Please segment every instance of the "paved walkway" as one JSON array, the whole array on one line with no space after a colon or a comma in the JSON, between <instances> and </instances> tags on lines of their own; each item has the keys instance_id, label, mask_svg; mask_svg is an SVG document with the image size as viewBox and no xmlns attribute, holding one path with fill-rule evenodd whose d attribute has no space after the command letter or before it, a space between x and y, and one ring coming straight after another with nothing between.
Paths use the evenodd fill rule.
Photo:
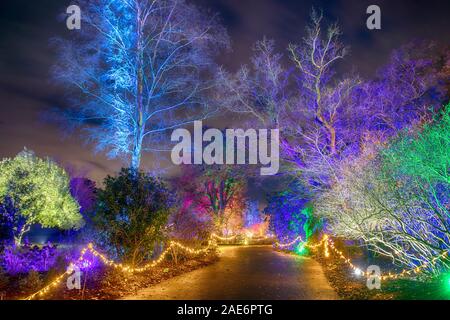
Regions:
<instances>
[{"instance_id":1,"label":"paved walkway","mask_svg":"<svg viewBox=\"0 0 450 320\"><path fill-rule=\"evenodd\" d=\"M219 299L224 300L255 299L259 300L278 299L295 300L338 299L337 294L330 286L323 273L320 264L311 258L294 256L274 251L271 246L234 246L230 247L221 247L221 258L217 263L173 278L151 287L141 290L135 295L125 297L124 299L143 300L180 300L184 299L191 300L212 300Z\"/></svg>"}]
</instances>

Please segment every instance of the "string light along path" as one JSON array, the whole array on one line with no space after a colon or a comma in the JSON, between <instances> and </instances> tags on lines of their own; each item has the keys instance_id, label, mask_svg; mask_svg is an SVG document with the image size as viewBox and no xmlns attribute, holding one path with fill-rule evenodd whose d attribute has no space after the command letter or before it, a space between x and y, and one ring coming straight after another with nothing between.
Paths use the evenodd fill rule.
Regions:
<instances>
[{"instance_id":1,"label":"string light along path","mask_svg":"<svg viewBox=\"0 0 450 320\"><path fill-rule=\"evenodd\" d=\"M205 253L217 244L214 240L227 241L235 239L236 235L228 237L222 237L215 234L212 234L206 247L201 249L193 249L175 241L170 241L168 246L157 259L140 267L134 267L120 263L116 263L95 249L92 243L89 244L81 250L80 256L77 261L80 262L84 261L86 253L89 252L94 256L98 258L106 265L127 273L143 272L157 266L162 263L172 248L177 248L190 254L197 255ZM330 237L325 234L320 242L313 244L304 243L301 235L291 241L286 243L275 242L275 246L282 249L292 246L297 243L301 243L305 247L313 249L323 246L323 251L326 258L330 257L330 249L352 269L356 274L368 277L369 273L363 271L352 263L351 259L345 257L342 251L338 250ZM67 269L68 270L57 277L45 287L25 298L25 300L32 300L36 298L42 298L48 294L51 290L59 286L65 278L73 273L76 262L72 262ZM413 269L405 270L399 273L395 274L390 273L380 277L380 280L395 279L413 274L417 274L425 270L428 265L433 265L438 261L447 257L449 253L447 249L440 255L434 258L429 262ZM248 244L248 240L246 236L244 244ZM263 237L266 239L269 237Z\"/></svg>"},{"instance_id":2,"label":"string light along path","mask_svg":"<svg viewBox=\"0 0 450 320\"><path fill-rule=\"evenodd\" d=\"M226 241L231 240L236 238L236 235L229 237L222 237L215 234L212 234L207 246L202 249L195 249L185 246L178 242L170 241L168 246L159 257L159 258L141 267L133 267L120 263L115 262L96 250L91 242L86 247L81 250L80 256L77 260L78 263L84 261L86 253L89 252L94 256L100 259L105 265L110 266L116 269L119 269L124 272L130 273L143 272L156 266L162 263L171 249L176 248L181 249L181 250L193 255L198 255L207 252L211 247L215 245L215 240ZM42 298L46 295L53 289L59 286L65 278L67 276L71 275L74 271L74 267L76 263L72 262L69 266L66 271L57 277L50 283L47 286L25 298L25 300L32 300L39 297Z\"/></svg>"},{"instance_id":3,"label":"string light along path","mask_svg":"<svg viewBox=\"0 0 450 320\"><path fill-rule=\"evenodd\" d=\"M303 243L302 245L309 248L313 249L318 247L323 246L323 252L325 257L328 258L330 255L330 249L353 270L356 275L359 275L369 277L370 273L362 271L362 269L357 267L353 264L351 259L345 256L342 251L338 250L335 245L333 241L329 236L325 234L320 242L316 244L312 245L307 243ZM439 261L445 259L449 256L449 250L445 250L439 255L435 257L428 262L423 264L420 266L410 269L405 269L401 272L397 273L389 273L386 275L380 276L380 280L384 280L395 279L408 276L414 274L418 274L424 271L427 267L431 265L435 265ZM290 242L282 244L276 241L275 246L281 248L281 249L292 246L297 243L304 242L300 236Z\"/></svg>"}]
</instances>

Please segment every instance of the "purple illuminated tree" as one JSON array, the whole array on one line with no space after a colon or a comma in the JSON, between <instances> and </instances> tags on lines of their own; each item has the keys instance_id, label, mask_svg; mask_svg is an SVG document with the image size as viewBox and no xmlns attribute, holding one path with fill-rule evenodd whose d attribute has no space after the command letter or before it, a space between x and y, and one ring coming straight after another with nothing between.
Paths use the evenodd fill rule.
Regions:
<instances>
[{"instance_id":1,"label":"purple illuminated tree","mask_svg":"<svg viewBox=\"0 0 450 320\"><path fill-rule=\"evenodd\" d=\"M129 160L132 168L139 168L142 152L167 150L164 138L169 130L213 115L218 109L213 101L211 91L216 85L213 76L216 66L213 60L214 54L228 46L228 38L223 28L218 24L216 15L207 14L183 0L161 0L157 1L143 0L91 0L81 2L83 10L81 31L74 32L71 40L56 39L59 50L59 60L55 68L56 79L69 85L74 91L73 96L82 98L71 102L74 108L63 113L76 124L82 125L91 140L96 143L97 150L106 151L111 158L121 157Z\"/></svg>"},{"instance_id":2,"label":"purple illuminated tree","mask_svg":"<svg viewBox=\"0 0 450 320\"><path fill-rule=\"evenodd\" d=\"M313 12L312 18L313 22L302 45L288 47L293 61L300 72L296 79L300 85L297 103L300 107L293 107L291 102L284 127L289 129L287 137L281 142L287 159L296 164L303 177L313 189L324 191L339 180L339 163L346 158L356 156L373 143L384 141L402 129L415 122L424 121L430 113L430 108L439 109L445 96L444 85L445 76L439 74L440 69L445 74L442 50L432 43L424 41L416 41L394 50L388 63L380 69L373 80L363 81L356 76L334 82L334 64L346 56L346 49L339 41L340 32L337 26L332 25L324 37L321 25L322 16Z\"/></svg>"},{"instance_id":3,"label":"purple illuminated tree","mask_svg":"<svg viewBox=\"0 0 450 320\"><path fill-rule=\"evenodd\" d=\"M343 155L346 146L344 142L345 137L340 125L346 112L350 98L361 82L358 75L340 79L335 77L335 70L336 64L347 56L348 49L340 40L341 32L337 24L324 26L322 13L313 10L311 16L311 24L307 27L306 34L301 44L290 44L288 49L291 60L295 67L295 74L298 91L291 104L286 121L285 127L289 129L289 137L282 141L283 149L287 160L295 164L295 169L299 170L305 181L314 189L321 190L333 184L336 179L336 163Z\"/></svg>"},{"instance_id":4,"label":"purple illuminated tree","mask_svg":"<svg viewBox=\"0 0 450 320\"><path fill-rule=\"evenodd\" d=\"M312 23L307 29L307 35L304 39L301 45L290 44L288 49L292 60L299 72L298 74L299 88L302 92L302 101L307 109L306 111L313 113L316 121L326 133L328 153L333 154L337 153L337 123L340 112L353 87L360 82L358 79L346 79L333 83L333 77L335 73L333 69L336 63L347 55L348 48L343 45L340 40L341 33L339 27L335 24L329 25L325 33L322 24L323 15L314 10L311 15Z\"/></svg>"},{"instance_id":5,"label":"purple illuminated tree","mask_svg":"<svg viewBox=\"0 0 450 320\"><path fill-rule=\"evenodd\" d=\"M400 130L417 121L423 121L431 109L437 110L441 108L445 95L444 83L440 80L441 59L438 47L432 43L424 41L415 41L393 51L389 62L378 71L375 79L366 82L356 90L352 98L354 106L348 109L347 121L342 125L347 126L347 130L355 132L361 136L368 132L386 137L391 136Z\"/></svg>"},{"instance_id":6,"label":"purple illuminated tree","mask_svg":"<svg viewBox=\"0 0 450 320\"><path fill-rule=\"evenodd\" d=\"M313 9L311 25L307 29L307 34L302 44L298 45L290 44L288 50L293 65L290 69L283 66L282 55L276 52L274 42L266 39L255 43L252 65L242 67L238 73L232 76L222 71L228 93L229 99L227 104L232 111L251 115L261 125L280 128L283 159L292 164L294 171L300 171L311 184L317 186L329 185L335 167L334 160L339 156L342 146L339 141L338 124L353 90L360 82L358 77L335 81L333 77L335 64L346 56L347 49L340 41L340 32L337 25L332 25L324 32L322 28L323 16Z\"/></svg>"}]
</instances>

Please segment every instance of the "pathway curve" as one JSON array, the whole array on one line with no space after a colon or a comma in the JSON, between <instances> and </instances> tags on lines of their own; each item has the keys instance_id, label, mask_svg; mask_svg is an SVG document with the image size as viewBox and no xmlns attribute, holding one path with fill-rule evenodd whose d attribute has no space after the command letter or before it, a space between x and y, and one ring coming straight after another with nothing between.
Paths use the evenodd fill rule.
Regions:
<instances>
[{"instance_id":1,"label":"pathway curve","mask_svg":"<svg viewBox=\"0 0 450 320\"><path fill-rule=\"evenodd\" d=\"M124 299L135 300L213 300L233 300L246 299L267 300L272 299L295 300L338 299L337 295L328 282L319 263L310 258L285 254L274 251L271 246L231 246L220 248L220 259L217 263L173 278L155 285L141 290L135 295L124 297Z\"/></svg>"}]
</instances>

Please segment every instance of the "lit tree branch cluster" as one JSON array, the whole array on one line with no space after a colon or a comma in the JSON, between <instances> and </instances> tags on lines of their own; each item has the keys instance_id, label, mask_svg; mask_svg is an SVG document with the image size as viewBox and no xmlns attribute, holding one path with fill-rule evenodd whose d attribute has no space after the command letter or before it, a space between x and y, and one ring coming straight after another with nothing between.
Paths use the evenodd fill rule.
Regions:
<instances>
[{"instance_id":1,"label":"lit tree branch cluster","mask_svg":"<svg viewBox=\"0 0 450 320\"><path fill-rule=\"evenodd\" d=\"M210 16L182 0L96 0L83 2L83 28L70 39L55 39L60 54L59 63L55 68L55 77L77 89L72 96L83 96L75 103L75 108L65 113L69 119L84 125L90 139L95 142L99 150L106 150L111 157L125 157L133 168L139 168L142 152L167 150L166 136L169 130L209 117L218 111L212 90L216 85L213 75L216 68L213 58L217 51L228 48L228 39L225 31L217 22L217 16Z\"/></svg>"},{"instance_id":2,"label":"lit tree branch cluster","mask_svg":"<svg viewBox=\"0 0 450 320\"><path fill-rule=\"evenodd\" d=\"M445 86L448 82L446 67L448 63L447 50L430 42L418 41L402 46L393 52L387 65L381 68L373 79L367 81L355 74L337 76L336 66L348 56L349 50L341 41L341 33L336 23L325 27L323 13L313 10L310 24L301 43L288 45L286 58L276 50L274 41L266 39L256 43L251 66L245 66L234 75L222 72L222 77L231 98L227 104L232 111L248 115L252 118L251 125L274 125L280 129L282 156L285 163L285 172L297 177L309 190L317 218L325 218L327 228L336 236L358 240L374 251L390 257L396 262L414 267L437 256L449 248L448 229L448 170L448 129L439 131L439 126L445 125L447 115L441 113L447 94ZM433 265L433 272L441 271L442 265ZM426 172L428 178L416 176L421 172ZM441 159L439 168L435 168L436 158ZM439 114L440 120L432 118ZM444 152L442 157L435 152ZM424 157L419 159L418 152ZM409 136L404 130L410 130Z\"/></svg>"},{"instance_id":3,"label":"lit tree branch cluster","mask_svg":"<svg viewBox=\"0 0 450 320\"><path fill-rule=\"evenodd\" d=\"M65 115L84 128L99 150L106 150L111 157L124 157L132 169L139 169L143 152L163 151L167 149L168 131L227 110L243 117L248 127L279 128L283 174L304 188L308 199L290 193L272 197L278 201L295 198L300 205L284 206L299 211L298 222L309 220L314 227L325 219L325 226L336 236L360 240L371 249L400 263L413 266L430 259L449 247L448 230L448 109L442 107L448 97L448 48L442 48L430 42L417 41L400 47L393 52L388 63L378 71L373 79L364 79L355 73L343 74L337 72L338 65L349 56L349 48L343 44L338 24L326 25L323 13L313 9L305 35L298 43L289 43L285 54L278 52L275 41L264 38L253 46L254 53L249 64L232 74L214 63L215 54L229 46L227 34L216 18L182 0L95 0L84 3L84 28L71 40L55 40L61 56L54 75L77 91L71 96L81 97ZM202 174L195 193L202 189L202 207L214 216L216 231L225 223L225 213L235 199L240 185L230 171L212 168L209 174ZM314 205L306 210L306 199Z\"/></svg>"},{"instance_id":4,"label":"lit tree branch cluster","mask_svg":"<svg viewBox=\"0 0 450 320\"><path fill-rule=\"evenodd\" d=\"M322 195L317 202L317 214L326 218L331 232L348 239L362 240L373 250L390 258L395 262L414 267L428 262L449 248L450 238L450 161L450 115L448 105L446 110L425 126L404 132L389 145L378 146L376 151L367 149L364 155L347 162L341 167L340 181ZM448 261L444 260L438 264L430 265L431 271L436 273L448 267Z\"/></svg>"}]
</instances>

